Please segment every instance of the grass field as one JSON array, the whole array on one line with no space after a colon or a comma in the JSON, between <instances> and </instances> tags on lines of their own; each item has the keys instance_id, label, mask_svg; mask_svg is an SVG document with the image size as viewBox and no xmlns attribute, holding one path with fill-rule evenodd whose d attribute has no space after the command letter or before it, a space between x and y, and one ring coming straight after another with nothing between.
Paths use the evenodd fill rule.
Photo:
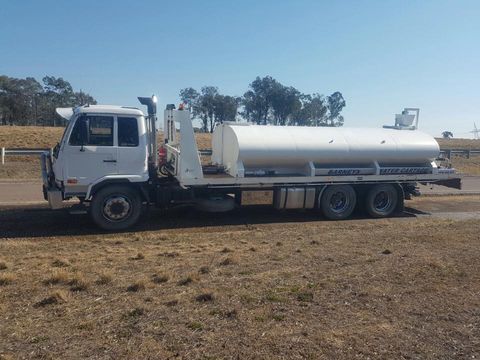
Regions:
<instances>
[{"instance_id":1,"label":"grass field","mask_svg":"<svg viewBox=\"0 0 480 360\"><path fill-rule=\"evenodd\" d=\"M0 359L32 358L51 359L99 358L268 359L408 358L429 359L471 359L480 356L480 280L478 235L480 231L479 220L459 221L425 218L401 218L385 220L319 221L313 212L281 213L259 206L213 217L183 210L168 213L154 212L132 233L100 234L85 217L70 217L64 213L13 208L1 209L0 218ZM468 201L479 210L480 198L449 199L445 204L451 206L453 201ZM411 203L420 210L427 200L419 199Z\"/></svg>"},{"instance_id":2,"label":"grass field","mask_svg":"<svg viewBox=\"0 0 480 360\"><path fill-rule=\"evenodd\" d=\"M458 138L450 139L436 138L441 148L450 149L480 149L480 140L470 139L464 139Z\"/></svg>"}]
</instances>

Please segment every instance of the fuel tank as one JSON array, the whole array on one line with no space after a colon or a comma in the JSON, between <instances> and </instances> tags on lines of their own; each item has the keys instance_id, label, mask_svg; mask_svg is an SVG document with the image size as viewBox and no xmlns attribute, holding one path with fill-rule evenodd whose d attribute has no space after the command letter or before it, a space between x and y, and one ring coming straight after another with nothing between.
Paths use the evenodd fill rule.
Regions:
<instances>
[{"instance_id":1,"label":"fuel tank","mask_svg":"<svg viewBox=\"0 0 480 360\"><path fill-rule=\"evenodd\" d=\"M270 171L274 173L284 173L293 172L311 162L315 167L358 166L369 166L376 162L381 166L417 166L429 163L438 157L440 151L438 143L432 136L417 130L405 130L378 128L309 127L230 124L220 124L215 129L212 140L212 162L225 167L231 176L243 176L243 171Z\"/></svg>"}]
</instances>

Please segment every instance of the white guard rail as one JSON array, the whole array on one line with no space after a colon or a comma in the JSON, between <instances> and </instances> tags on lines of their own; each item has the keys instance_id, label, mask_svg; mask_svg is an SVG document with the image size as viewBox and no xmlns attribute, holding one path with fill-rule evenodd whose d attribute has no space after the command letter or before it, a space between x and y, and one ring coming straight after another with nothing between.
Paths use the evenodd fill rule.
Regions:
<instances>
[{"instance_id":1,"label":"white guard rail","mask_svg":"<svg viewBox=\"0 0 480 360\"><path fill-rule=\"evenodd\" d=\"M1 151L1 164L4 165L5 163L5 159L7 155L12 156L33 156L38 156L47 151L53 152L53 149L49 149L29 148L16 148L8 149L2 146Z\"/></svg>"}]
</instances>

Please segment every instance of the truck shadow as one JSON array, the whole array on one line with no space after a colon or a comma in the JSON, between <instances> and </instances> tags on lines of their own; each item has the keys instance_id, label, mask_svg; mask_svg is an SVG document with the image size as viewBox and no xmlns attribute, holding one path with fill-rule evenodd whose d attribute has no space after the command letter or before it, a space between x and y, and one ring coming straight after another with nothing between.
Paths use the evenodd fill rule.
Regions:
<instances>
[{"instance_id":1,"label":"truck shadow","mask_svg":"<svg viewBox=\"0 0 480 360\"><path fill-rule=\"evenodd\" d=\"M227 213L205 213L189 207L173 209L166 211L151 209L145 213L139 224L132 228L122 232L127 234L142 231L154 231L172 229L180 229L233 226L247 226L259 224L294 223L299 223L317 221L327 221L318 212L311 210L296 210L280 211L265 205L249 205ZM52 211L45 206L37 206L9 207L0 209L0 238L34 238L58 236L77 236L105 234L109 232L101 230L94 225L88 215L71 215L65 210ZM398 218L414 217L421 214L428 214L415 209L406 208L404 212L394 216ZM352 220L373 220L358 211L352 216Z\"/></svg>"}]
</instances>

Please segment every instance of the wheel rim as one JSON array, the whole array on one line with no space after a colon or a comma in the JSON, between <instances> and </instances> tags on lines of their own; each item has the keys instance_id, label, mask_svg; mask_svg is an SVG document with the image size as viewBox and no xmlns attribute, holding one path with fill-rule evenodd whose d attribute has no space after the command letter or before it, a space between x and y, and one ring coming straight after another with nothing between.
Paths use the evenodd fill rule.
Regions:
<instances>
[{"instance_id":1,"label":"wheel rim","mask_svg":"<svg viewBox=\"0 0 480 360\"><path fill-rule=\"evenodd\" d=\"M387 211L390 207L392 203L392 199L386 191L380 191L375 195L373 203L374 207L376 211L383 212Z\"/></svg>"},{"instance_id":2,"label":"wheel rim","mask_svg":"<svg viewBox=\"0 0 480 360\"><path fill-rule=\"evenodd\" d=\"M128 217L130 215L132 207L130 201L127 197L119 195L113 195L106 199L104 203L103 210L103 215L107 220L116 222L121 221Z\"/></svg>"},{"instance_id":3,"label":"wheel rim","mask_svg":"<svg viewBox=\"0 0 480 360\"><path fill-rule=\"evenodd\" d=\"M349 198L345 192L339 192L336 192L331 196L329 204L330 209L335 213L338 214L345 212L346 209L348 209L350 201Z\"/></svg>"}]
</instances>

